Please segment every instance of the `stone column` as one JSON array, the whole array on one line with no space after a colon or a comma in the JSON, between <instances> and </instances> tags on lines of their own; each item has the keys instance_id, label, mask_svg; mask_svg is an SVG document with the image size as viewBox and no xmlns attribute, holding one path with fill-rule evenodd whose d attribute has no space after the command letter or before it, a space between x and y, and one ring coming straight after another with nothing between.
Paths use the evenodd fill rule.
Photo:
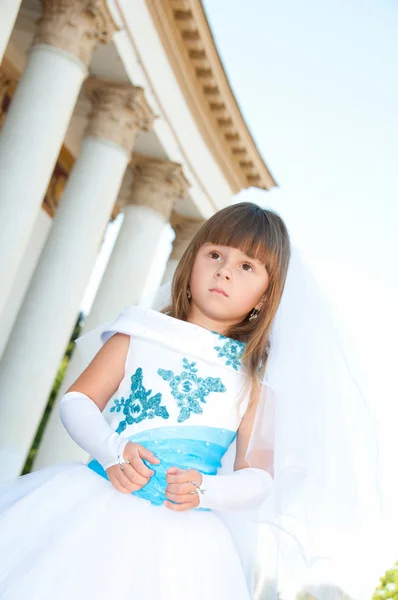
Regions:
<instances>
[{"instance_id":1,"label":"stone column","mask_svg":"<svg viewBox=\"0 0 398 600\"><path fill-rule=\"evenodd\" d=\"M83 81L86 77L93 50L98 42L110 41L115 28L106 5L106 0L43 0L43 9L26 67L22 74L0 134L0 173L1 189L0 224L0 312L5 303L34 226Z\"/></svg>"},{"instance_id":2,"label":"stone column","mask_svg":"<svg viewBox=\"0 0 398 600\"><path fill-rule=\"evenodd\" d=\"M0 64L1 64L3 57L17 17L20 8L21 0L2 0L0 4Z\"/></svg>"},{"instance_id":3,"label":"stone column","mask_svg":"<svg viewBox=\"0 0 398 600\"><path fill-rule=\"evenodd\" d=\"M133 166L134 176L130 198L124 208L124 219L116 242L92 308L85 324L82 334L117 315L124 306L138 304L149 273L153 265L157 244L170 217L174 201L186 194L188 183L183 175L181 166L175 163L146 157L137 157ZM85 460L86 454L71 439L62 426L59 416L59 399L87 366L79 354L73 354L72 359L44 434L34 465L35 469L59 462L71 460Z\"/></svg>"},{"instance_id":4,"label":"stone column","mask_svg":"<svg viewBox=\"0 0 398 600\"><path fill-rule=\"evenodd\" d=\"M24 462L39 423L61 359L77 317L79 306L93 266L101 239L116 200L138 129L148 128L154 118L145 100L142 89L127 85L117 86L89 80L87 88L94 107L82 145L80 154L73 167L55 217L51 231L0 364L0 480L18 474Z\"/></svg>"},{"instance_id":5,"label":"stone column","mask_svg":"<svg viewBox=\"0 0 398 600\"><path fill-rule=\"evenodd\" d=\"M39 260L50 230L52 226L52 219L45 210L41 210L38 215L32 234L30 237L23 259L19 265L10 293L1 313L0 314L0 361L9 337L33 275Z\"/></svg>"},{"instance_id":6,"label":"stone column","mask_svg":"<svg viewBox=\"0 0 398 600\"><path fill-rule=\"evenodd\" d=\"M191 219L177 213L173 213L171 220L171 225L175 233L175 238L173 244L172 251L163 277L162 284L172 280L177 265L189 243L205 221L200 219Z\"/></svg>"}]
</instances>

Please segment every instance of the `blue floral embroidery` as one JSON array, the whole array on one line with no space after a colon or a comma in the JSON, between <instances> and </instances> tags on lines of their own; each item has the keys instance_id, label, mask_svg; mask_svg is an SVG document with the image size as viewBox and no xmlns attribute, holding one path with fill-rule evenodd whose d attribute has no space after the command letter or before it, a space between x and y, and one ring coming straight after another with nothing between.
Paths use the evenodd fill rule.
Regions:
<instances>
[{"instance_id":1,"label":"blue floral embroidery","mask_svg":"<svg viewBox=\"0 0 398 600\"><path fill-rule=\"evenodd\" d=\"M180 408L180 413L177 420L180 423L188 419L192 413L197 414L202 414L203 410L199 402L206 403L206 397L212 392L225 392L226 388L223 384L220 378L207 377L206 379L202 378L197 375L198 370L195 366L195 362L190 363L186 358L183 358L183 365L184 369L180 375L175 376L173 372L169 370L158 369L158 373L165 381L169 381L172 395L176 398L178 407Z\"/></svg>"},{"instance_id":2,"label":"blue floral embroidery","mask_svg":"<svg viewBox=\"0 0 398 600\"><path fill-rule=\"evenodd\" d=\"M115 405L110 410L110 412L123 412L125 419L120 422L116 431L119 434L125 430L128 425L141 422L146 418L152 419L157 416L166 419L170 417L166 407L160 405L162 398L161 392L151 397L152 390L146 390L142 383L143 381L143 373L142 368L138 368L131 378L131 395L127 398L115 399Z\"/></svg>"},{"instance_id":3,"label":"blue floral embroidery","mask_svg":"<svg viewBox=\"0 0 398 600\"><path fill-rule=\"evenodd\" d=\"M226 358L226 365L229 366L231 365L237 372L241 365L240 360L243 354L245 347L245 343L227 337L221 334L214 333L219 336L218 340L226 340L223 346L214 346L215 350L217 350L219 358Z\"/></svg>"}]
</instances>

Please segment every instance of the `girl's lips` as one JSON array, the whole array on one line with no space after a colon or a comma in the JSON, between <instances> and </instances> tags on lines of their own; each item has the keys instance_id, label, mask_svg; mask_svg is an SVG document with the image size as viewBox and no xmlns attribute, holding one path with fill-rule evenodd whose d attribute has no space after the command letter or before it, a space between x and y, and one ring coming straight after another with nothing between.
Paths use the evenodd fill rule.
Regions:
<instances>
[{"instance_id":1,"label":"girl's lips","mask_svg":"<svg viewBox=\"0 0 398 600\"><path fill-rule=\"evenodd\" d=\"M228 297L228 295L222 289L218 288L212 288L208 291L216 293L223 296Z\"/></svg>"}]
</instances>

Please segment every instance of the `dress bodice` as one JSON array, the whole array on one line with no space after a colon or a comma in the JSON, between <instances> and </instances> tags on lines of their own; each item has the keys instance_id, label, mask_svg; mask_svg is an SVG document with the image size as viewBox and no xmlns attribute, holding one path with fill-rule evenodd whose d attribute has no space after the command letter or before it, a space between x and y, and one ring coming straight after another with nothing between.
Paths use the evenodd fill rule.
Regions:
<instances>
[{"instance_id":1,"label":"dress bodice","mask_svg":"<svg viewBox=\"0 0 398 600\"><path fill-rule=\"evenodd\" d=\"M166 470L171 466L197 469L205 473L215 474L226 451L235 438L237 430L247 407L249 395L245 386L246 378L241 359L244 349L243 343L210 331L202 327L173 318L153 310L127 306L101 336L103 343L118 331L130 335L129 351L126 358L124 376L117 391L108 402L102 415L118 434L151 450L161 461L160 465L149 465L156 472L146 486L134 494L145 498L156 504L161 504L164 499ZM106 473L96 461L90 461L89 467L106 477Z\"/></svg>"}]
</instances>

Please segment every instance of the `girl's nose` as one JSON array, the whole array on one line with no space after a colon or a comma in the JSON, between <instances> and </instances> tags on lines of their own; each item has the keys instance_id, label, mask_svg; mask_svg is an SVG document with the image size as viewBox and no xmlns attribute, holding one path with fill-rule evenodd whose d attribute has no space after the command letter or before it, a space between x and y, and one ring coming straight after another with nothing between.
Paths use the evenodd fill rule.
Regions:
<instances>
[{"instance_id":1,"label":"girl's nose","mask_svg":"<svg viewBox=\"0 0 398 600\"><path fill-rule=\"evenodd\" d=\"M216 277L220 279L226 279L228 282L231 278L231 277L228 271L224 269L219 269L216 274Z\"/></svg>"}]
</instances>

